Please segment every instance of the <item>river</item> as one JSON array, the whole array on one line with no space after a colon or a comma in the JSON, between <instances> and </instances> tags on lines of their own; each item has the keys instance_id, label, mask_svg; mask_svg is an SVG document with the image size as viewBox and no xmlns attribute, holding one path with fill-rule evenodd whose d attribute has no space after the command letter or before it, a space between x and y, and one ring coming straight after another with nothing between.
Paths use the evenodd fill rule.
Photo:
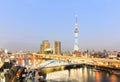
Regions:
<instances>
[{"instance_id":1,"label":"river","mask_svg":"<svg viewBox=\"0 0 120 82\"><path fill-rule=\"evenodd\" d=\"M110 74L104 71L101 71L86 67L83 67L81 68L68 70L60 71L47 74L47 79L46 77L47 82L120 82L120 75L118 75Z\"/></svg>"}]
</instances>

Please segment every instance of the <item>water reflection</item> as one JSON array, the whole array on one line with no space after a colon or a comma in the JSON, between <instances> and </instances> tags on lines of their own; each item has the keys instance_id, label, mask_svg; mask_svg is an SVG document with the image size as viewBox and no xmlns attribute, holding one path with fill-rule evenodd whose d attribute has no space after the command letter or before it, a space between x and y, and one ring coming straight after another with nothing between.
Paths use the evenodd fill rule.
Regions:
<instances>
[{"instance_id":1,"label":"water reflection","mask_svg":"<svg viewBox=\"0 0 120 82\"><path fill-rule=\"evenodd\" d=\"M111 75L110 78L110 82L118 82L117 79L118 78L114 75Z\"/></svg>"},{"instance_id":2,"label":"water reflection","mask_svg":"<svg viewBox=\"0 0 120 82\"><path fill-rule=\"evenodd\" d=\"M95 81L97 82L101 82L101 77L100 72L95 72Z\"/></svg>"},{"instance_id":3,"label":"water reflection","mask_svg":"<svg viewBox=\"0 0 120 82\"><path fill-rule=\"evenodd\" d=\"M55 81L60 82L120 82L120 76L114 75L110 75L109 73L101 71L96 71L93 69L88 68L86 67L82 67L84 68L75 69L60 71L47 74L47 82L57 82Z\"/></svg>"}]
</instances>

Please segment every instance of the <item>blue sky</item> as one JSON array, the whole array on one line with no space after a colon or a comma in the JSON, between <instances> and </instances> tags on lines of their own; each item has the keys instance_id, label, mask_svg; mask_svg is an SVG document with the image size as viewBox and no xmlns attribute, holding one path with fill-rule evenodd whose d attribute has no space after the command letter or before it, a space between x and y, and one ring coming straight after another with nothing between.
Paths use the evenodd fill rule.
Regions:
<instances>
[{"instance_id":1,"label":"blue sky","mask_svg":"<svg viewBox=\"0 0 120 82\"><path fill-rule=\"evenodd\" d=\"M40 45L43 40L49 40L52 48L52 45L53 41L58 40L62 42L62 50L66 51L71 50L73 50L74 40L74 35L75 17L76 13L78 15L79 35L79 44L80 50L87 50L85 49L94 50L101 50L105 49L110 50L116 50L120 51L120 4L119 6L120 1L118 0L0 0L0 48L4 48L10 50L39 50Z\"/></svg>"}]
</instances>

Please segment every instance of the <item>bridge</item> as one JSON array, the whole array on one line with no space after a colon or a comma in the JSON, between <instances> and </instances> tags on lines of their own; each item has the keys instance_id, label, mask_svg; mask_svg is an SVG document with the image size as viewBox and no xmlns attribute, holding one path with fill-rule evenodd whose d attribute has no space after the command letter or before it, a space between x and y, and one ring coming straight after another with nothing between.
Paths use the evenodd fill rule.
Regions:
<instances>
[{"instance_id":1,"label":"bridge","mask_svg":"<svg viewBox=\"0 0 120 82\"><path fill-rule=\"evenodd\" d=\"M86 64L91 65L104 66L109 68L110 67L111 68L115 68L120 69L120 60L115 59L101 58L91 58L81 57L67 56L58 55L48 54L33 54L33 55L35 59L39 58L48 59L59 60L72 63L73 64Z\"/></svg>"},{"instance_id":2,"label":"bridge","mask_svg":"<svg viewBox=\"0 0 120 82\"><path fill-rule=\"evenodd\" d=\"M65 62L60 60L49 60L45 62L40 64L37 69L39 70L41 74L46 74L52 72L65 70L69 70L73 68L78 68L83 67L83 64L73 64L69 62Z\"/></svg>"}]
</instances>

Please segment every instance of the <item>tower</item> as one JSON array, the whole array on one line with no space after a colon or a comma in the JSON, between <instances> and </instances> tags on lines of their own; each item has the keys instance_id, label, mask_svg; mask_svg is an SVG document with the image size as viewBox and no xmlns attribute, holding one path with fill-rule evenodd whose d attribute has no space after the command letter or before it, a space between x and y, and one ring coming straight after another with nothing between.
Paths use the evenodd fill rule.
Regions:
<instances>
[{"instance_id":1,"label":"tower","mask_svg":"<svg viewBox=\"0 0 120 82\"><path fill-rule=\"evenodd\" d=\"M78 51L79 50L78 43L78 24L77 15L76 18L75 26L74 35L74 51Z\"/></svg>"}]
</instances>

